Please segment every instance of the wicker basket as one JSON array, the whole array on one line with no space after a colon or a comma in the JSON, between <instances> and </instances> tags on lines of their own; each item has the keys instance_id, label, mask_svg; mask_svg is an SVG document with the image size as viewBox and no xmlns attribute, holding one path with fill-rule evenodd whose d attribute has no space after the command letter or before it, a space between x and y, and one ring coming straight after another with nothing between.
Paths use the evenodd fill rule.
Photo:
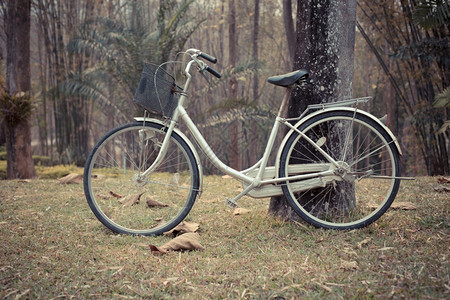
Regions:
<instances>
[{"instance_id":1,"label":"wicker basket","mask_svg":"<svg viewBox=\"0 0 450 300\"><path fill-rule=\"evenodd\" d=\"M168 118L171 118L178 102L178 97L175 96L175 92L182 90L175 83L175 79L160 66L147 63L144 66L139 85L134 98L134 102L151 113Z\"/></svg>"}]
</instances>

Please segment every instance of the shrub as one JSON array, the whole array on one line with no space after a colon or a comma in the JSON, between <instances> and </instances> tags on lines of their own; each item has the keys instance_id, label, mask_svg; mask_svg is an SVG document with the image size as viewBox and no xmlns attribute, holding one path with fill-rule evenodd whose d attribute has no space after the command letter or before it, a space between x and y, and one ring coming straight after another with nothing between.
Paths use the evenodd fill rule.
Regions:
<instances>
[{"instance_id":1,"label":"shrub","mask_svg":"<svg viewBox=\"0 0 450 300\"><path fill-rule=\"evenodd\" d=\"M6 172L7 168L6 161L4 160L0 160L0 178L1 180L6 179L7 175L7 170Z\"/></svg>"},{"instance_id":2,"label":"shrub","mask_svg":"<svg viewBox=\"0 0 450 300\"><path fill-rule=\"evenodd\" d=\"M39 165L46 166L51 166L52 164L50 157L46 156L41 156L33 155L33 159L35 166Z\"/></svg>"},{"instance_id":3,"label":"shrub","mask_svg":"<svg viewBox=\"0 0 450 300\"><path fill-rule=\"evenodd\" d=\"M83 174L83 169L78 167L74 165L58 165L49 167L40 165L36 165L35 168L36 168L36 172L40 180L41 179L57 179L67 175L71 173L74 173Z\"/></svg>"}]
</instances>

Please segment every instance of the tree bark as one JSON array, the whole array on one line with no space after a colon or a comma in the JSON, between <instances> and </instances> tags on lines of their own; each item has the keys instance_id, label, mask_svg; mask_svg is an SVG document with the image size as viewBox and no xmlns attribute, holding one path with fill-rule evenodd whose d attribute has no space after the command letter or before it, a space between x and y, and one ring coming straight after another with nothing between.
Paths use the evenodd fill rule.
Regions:
<instances>
[{"instance_id":1,"label":"tree bark","mask_svg":"<svg viewBox=\"0 0 450 300\"><path fill-rule=\"evenodd\" d=\"M255 0L254 7L253 32L253 58L252 58L255 63L258 63L258 50L259 28L260 2L260 0ZM257 123L252 121L251 128L251 137L248 154L248 161L250 166L254 165L257 161L257 141L258 137L257 132ZM258 70L253 75L253 102L257 103L256 102L258 98L258 91L259 81Z\"/></svg>"},{"instance_id":2,"label":"tree bark","mask_svg":"<svg viewBox=\"0 0 450 300\"><path fill-rule=\"evenodd\" d=\"M16 0L14 1L9 1L5 18L5 22L7 45L7 57L6 86L4 95L2 101L7 154L7 179L26 178L32 178L36 176L34 165L31 153L31 135L29 119L31 112L30 104L22 101L30 101L30 90L31 86L30 77L30 14L31 0ZM23 103L27 110L15 110L15 107L22 106ZM17 105L11 106L8 105L13 98Z\"/></svg>"},{"instance_id":3,"label":"tree bark","mask_svg":"<svg viewBox=\"0 0 450 300\"><path fill-rule=\"evenodd\" d=\"M291 63L291 67L293 66L293 62L295 57L296 45L296 34L294 26L294 23L292 15L292 0L283 0L283 21L285 29L287 41L288 48L289 60Z\"/></svg>"},{"instance_id":4,"label":"tree bark","mask_svg":"<svg viewBox=\"0 0 450 300\"><path fill-rule=\"evenodd\" d=\"M233 68L236 66L237 55L236 50L237 46L236 25L236 15L235 0L229 0L229 43L230 67ZM232 122L230 126L230 166L235 169L240 170L241 168L241 164L239 146L239 137L240 121L237 119ZM229 98L235 101L237 98L237 87L238 83L236 77L237 76L231 76L229 83L230 85L230 89Z\"/></svg>"},{"instance_id":5,"label":"tree bark","mask_svg":"<svg viewBox=\"0 0 450 300\"><path fill-rule=\"evenodd\" d=\"M353 67L356 13L356 0L330 1L321 1L319 5L310 0L298 0L297 13L297 44L294 65L295 69L306 69L310 71L312 83L301 90L296 89L291 95L288 111L288 117L298 116L309 104L334 102L340 99L350 98L352 94ZM270 198L269 213L287 219L298 219L289 206L284 196ZM347 183L339 183L347 186L335 190L344 194L347 203L351 203L355 200L352 186ZM337 141L344 132L333 132L331 138L334 147L340 147ZM312 196L306 195L298 201L308 201Z\"/></svg>"}]
</instances>

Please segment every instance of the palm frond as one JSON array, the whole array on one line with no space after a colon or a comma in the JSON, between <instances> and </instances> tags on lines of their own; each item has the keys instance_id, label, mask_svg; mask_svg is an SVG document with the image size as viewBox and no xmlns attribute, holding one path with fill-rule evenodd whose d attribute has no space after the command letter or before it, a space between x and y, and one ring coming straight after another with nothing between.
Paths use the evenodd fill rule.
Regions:
<instances>
[{"instance_id":1,"label":"palm frond","mask_svg":"<svg viewBox=\"0 0 450 300\"><path fill-rule=\"evenodd\" d=\"M424 1L421 1L415 9L413 13L413 23L425 29L432 29L437 28L443 25L448 25L450 16L450 6L446 0L442 1L438 0L428 0Z\"/></svg>"},{"instance_id":2,"label":"palm frond","mask_svg":"<svg viewBox=\"0 0 450 300\"><path fill-rule=\"evenodd\" d=\"M93 68L86 71L83 75L72 73L68 77L65 81L60 84L59 89L60 93L72 96L82 97L93 100L99 103L100 106L104 108L106 107L110 109L115 112L117 118L123 120L127 120L127 117L117 105L111 101L109 99L103 92L106 88L105 84L103 80L99 80L99 73L103 73L101 69ZM105 73L103 76L107 76Z\"/></svg>"},{"instance_id":3,"label":"palm frond","mask_svg":"<svg viewBox=\"0 0 450 300\"><path fill-rule=\"evenodd\" d=\"M395 52L390 55L392 57L396 59L401 59L405 60L410 59L424 59L430 61L434 60L438 62L445 60L448 60L449 46L449 39L447 38L442 39L434 38L427 38L420 41L404 46L397 48Z\"/></svg>"},{"instance_id":4,"label":"palm frond","mask_svg":"<svg viewBox=\"0 0 450 300\"><path fill-rule=\"evenodd\" d=\"M445 89L435 97L433 104L433 107L437 108L444 107L450 107L450 87L448 87Z\"/></svg>"}]
</instances>

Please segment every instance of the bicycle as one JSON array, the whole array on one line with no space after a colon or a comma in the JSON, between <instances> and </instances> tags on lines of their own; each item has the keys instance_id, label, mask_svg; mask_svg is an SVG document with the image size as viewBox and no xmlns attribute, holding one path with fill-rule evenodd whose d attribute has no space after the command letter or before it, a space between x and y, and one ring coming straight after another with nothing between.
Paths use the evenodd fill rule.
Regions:
<instances>
[{"instance_id":1,"label":"bicycle","mask_svg":"<svg viewBox=\"0 0 450 300\"><path fill-rule=\"evenodd\" d=\"M326 104L309 105L305 111L296 118L286 118L282 116L291 89L305 84L309 75L306 69L268 78L269 82L286 89L262 158L253 166L245 170L239 171L229 167L217 157L185 110L184 106L192 76L191 72L194 65L201 72L207 71L218 78L222 76L205 62L216 63L217 59L196 49L190 49L183 53L189 60L183 67L186 80L182 88L176 85L174 78L166 71L164 65L145 64L140 83L134 101L145 109L144 117L136 117L134 122L120 126L110 131L98 141L87 159L84 174L84 189L88 204L99 221L117 234L158 235L170 230L180 223L188 214L203 188L202 168L199 156L193 144L177 126L178 122L183 121L201 149L218 169L243 183L243 190L233 199L227 199L228 204L235 207L237 201L245 195L256 198L264 198L284 195L291 206L300 217L313 226L334 229L352 229L365 227L382 216L391 205L398 191L401 178L399 158L402 152L396 138L380 119L358 108L359 104L369 101L370 97L352 99ZM266 166L282 124L288 129L277 153L275 166ZM161 118L149 118L147 112L157 113Z\"/></svg>"}]
</instances>

